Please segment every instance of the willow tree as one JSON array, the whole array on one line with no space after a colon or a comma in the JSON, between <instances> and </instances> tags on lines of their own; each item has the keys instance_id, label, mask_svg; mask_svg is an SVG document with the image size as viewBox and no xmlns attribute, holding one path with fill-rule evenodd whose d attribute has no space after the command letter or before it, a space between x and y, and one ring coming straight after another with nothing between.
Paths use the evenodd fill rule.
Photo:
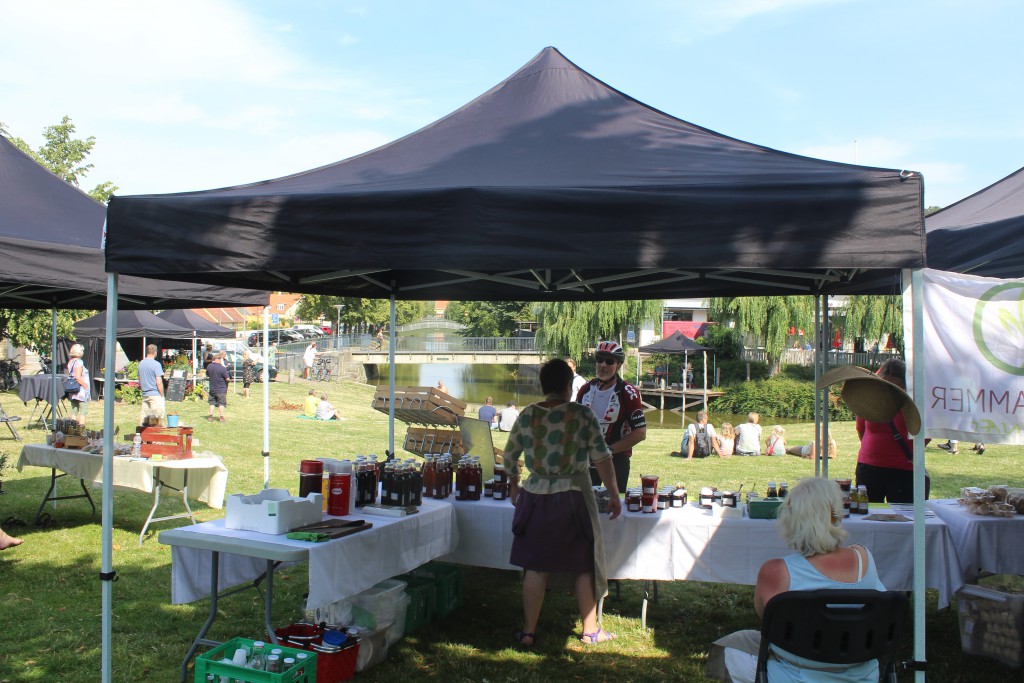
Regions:
<instances>
[{"instance_id":1,"label":"willow tree","mask_svg":"<svg viewBox=\"0 0 1024 683\"><path fill-rule=\"evenodd\" d=\"M809 329L813 323L813 298L809 296L770 296L764 297L709 298L709 316L720 323L733 322L739 333L753 337L764 346L768 361L770 376L776 376L781 369L782 358L787 347L790 328Z\"/></svg>"},{"instance_id":2,"label":"willow tree","mask_svg":"<svg viewBox=\"0 0 1024 683\"><path fill-rule=\"evenodd\" d=\"M848 297L842 307L837 313L836 325L841 328L846 338L859 338L871 343L881 340L885 335L891 335L897 348L902 348L903 327L902 312L902 297L898 295L878 296L859 295Z\"/></svg>"},{"instance_id":3,"label":"willow tree","mask_svg":"<svg viewBox=\"0 0 1024 683\"><path fill-rule=\"evenodd\" d=\"M548 354L579 358L601 340L615 340L623 343L629 325L639 326L650 320L660 321L663 307L663 300L633 300L627 301L584 302L555 302L539 304L537 317L540 324L537 337L539 346Z\"/></svg>"}]
</instances>

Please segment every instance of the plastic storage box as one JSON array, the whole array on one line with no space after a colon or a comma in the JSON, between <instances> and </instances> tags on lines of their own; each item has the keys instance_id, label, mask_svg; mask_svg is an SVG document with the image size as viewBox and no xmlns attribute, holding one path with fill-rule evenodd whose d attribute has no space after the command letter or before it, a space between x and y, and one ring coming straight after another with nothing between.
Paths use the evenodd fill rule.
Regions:
<instances>
[{"instance_id":1,"label":"plastic storage box","mask_svg":"<svg viewBox=\"0 0 1024 683\"><path fill-rule=\"evenodd\" d=\"M414 632L431 621L434 615L436 607L437 591L434 581L428 578L408 574L398 577L408 583L405 590L411 601L407 610L404 630L407 634Z\"/></svg>"},{"instance_id":2,"label":"plastic storage box","mask_svg":"<svg viewBox=\"0 0 1024 683\"><path fill-rule=\"evenodd\" d=\"M225 523L226 528L244 530L267 534L284 534L297 527L322 521L322 493L310 493L306 498L292 497L286 489L267 489L255 495L232 494L228 496Z\"/></svg>"},{"instance_id":3,"label":"plastic storage box","mask_svg":"<svg viewBox=\"0 0 1024 683\"><path fill-rule=\"evenodd\" d=\"M404 636L408 610L411 603L411 599L407 593L403 592L399 599L393 616L393 620L387 631L387 641L389 648L400 640Z\"/></svg>"},{"instance_id":4,"label":"plastic storage box","mask_svg":"<svg viewBox=\"0 0 1024 683\"><path fill-rule=\"evenodd\" d=\"M208 675L213 675L218 682L223 678L239 683L316 683L317 669L316 654L285 646L271 646L281 648L283 653L282 660L286 657L295 657L300 651L308 655L305 665L297 664L290 669L281 673L273 673L240 667L220 660L232 656L238 648L244 647L251 650L254 641L243 638L234 638L205 653L198 656L195 661L195 683L207 683Z\"/></svg>"},{"instance_id":5,"label":"plastic storage box","mask_svg":"<svg viewBox=\"0 0 1024 683\"><path fill-rule=\"evenodd\" d=\"M439 618L445 617L462 605L463 600L462 589L462 570L460 566L436 562L430 562L414 570L413 574L418 577L430 579L434 582L437 596L435 610L435 616Z\"/></svg>"},{"instance_id":6,"label":"plastic storage box","mask_svg":"<svg viewBox=\"0 0 1024 683\"><path fill-rule=\"evenodd\" d=\"M356 671L361 672L385 660L387 656L388 648L387 633L389 627L385 626L369 632L362 631L358 634L359 648L356 664Z\"/></svg>"},{"instance_id":7,"label":"plastic storage box","mask_svg":"<svg viewBox=\"0 0 1024 683\"><path fill-rule=\"evenodd\" d=\"M370 629L375 629L379 626L386 626L395 622L402 602L405 597L406 582L396 579L387 579L356 595L351 598L353 608L352 615L356 625ZM404 631L404 612L402 618L402 631Z\"/></svg>"},{"instance_id":8,"label":"plastic storage box","mask_svg":"<svg viewBox=\"0 0 1024 683\"><path fill-rule=\"evenodd\" d=\"M756 498L750 500L747 504L747 513L749 518L756 519L774 519L778 509L783 502L783 498Z\"/></svg>"},{"instance_id":9,"label":"plastic storage box","mask_svg":"<svg viewBox=\"0 0 1024 683\"><path fill-rule=\"evenodd\" d=\"M289 642L293 645L301 645L304 649L316 652L316 683L340 683L350 680L354 677L359 648L359 640L348 637L338 652L328 652L318 651L317 647L322 644L324 630L315 624L299 623L276 629L276 635L283 642Z\"/></svg>"},{"instance_id":10,"label":"plastic storage box","mask_svg":"<svg viewBox=\"0 0 1024 683\"><path fill-rule=\"evenodd\" d=\"M989 577L985 582L992 585L964 585L956 594L962 649L965 654L980 655L997 660L1010 667L1017 668L1024 667L1024 590L1016 590L999 585L1000 581L997 577Z\"/></svg>"}]
</instances>

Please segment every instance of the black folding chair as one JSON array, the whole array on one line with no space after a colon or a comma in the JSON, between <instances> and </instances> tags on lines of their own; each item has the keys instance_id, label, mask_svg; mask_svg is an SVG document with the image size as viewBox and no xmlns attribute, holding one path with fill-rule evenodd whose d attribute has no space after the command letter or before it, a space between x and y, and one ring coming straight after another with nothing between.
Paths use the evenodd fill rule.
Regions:
<instances>
[{"instance_id":1,"label":"black folding chair","mask_svg":"<svg viewBox=\"0 0 1024 683\"><path fill-rule=\"evenodd\" d=\"M769 644L798 657L838 665L851 665L875 659L879 661L880 681L896 683L896 657L904 633L910 603L904 593L892 591L823 589L808 591L789 591L775 596L765 606L756 676L757 683L768 683L767 664L770 656Z\"/></svg>"}]
</instances>

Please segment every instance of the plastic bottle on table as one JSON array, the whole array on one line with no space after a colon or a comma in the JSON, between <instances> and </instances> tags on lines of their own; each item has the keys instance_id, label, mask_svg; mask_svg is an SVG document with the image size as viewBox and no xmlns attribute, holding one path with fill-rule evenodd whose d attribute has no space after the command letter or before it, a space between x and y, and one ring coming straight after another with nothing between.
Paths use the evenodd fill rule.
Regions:
<instances>
[{"instance_id":1,"label":"plastic bottle on table","mask_svg":"<svg viewBox=\"0 0 1024 683\"><path fill-rule=\"evenodd\" d=\"M132 457L141 457L141 446L142 442L140 433L136 433L133 439L132 451Z\"/></svg>"}]
</instances>

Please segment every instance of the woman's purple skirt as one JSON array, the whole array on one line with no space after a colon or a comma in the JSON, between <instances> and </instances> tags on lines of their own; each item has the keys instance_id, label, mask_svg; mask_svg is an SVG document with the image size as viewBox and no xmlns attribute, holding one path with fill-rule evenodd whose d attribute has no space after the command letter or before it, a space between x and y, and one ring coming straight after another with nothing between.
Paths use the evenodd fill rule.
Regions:
<instances>
[{"instance_id":1,"label":"woman's purple skirt","mask_svg":"<svg viewBox=\"0 0 1024 683\"><path fill-rule=\"evenodd\" d=\"M581 491L572 491L543 495L532 494L522 489L519 495L514 513L512 529L514 536L511 552L510 563L528 570L543 572L560 572L583 573L594 571L593 529Z\"/></svg>"}]
</instances>

